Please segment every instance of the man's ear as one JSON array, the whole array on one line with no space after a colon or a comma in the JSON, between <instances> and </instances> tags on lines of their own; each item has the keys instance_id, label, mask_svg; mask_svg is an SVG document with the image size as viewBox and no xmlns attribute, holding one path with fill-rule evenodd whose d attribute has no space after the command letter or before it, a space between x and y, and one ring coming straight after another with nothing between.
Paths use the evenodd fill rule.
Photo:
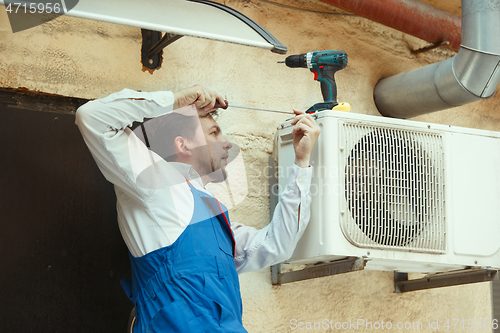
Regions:
<instances>
[{"instance_id":1,"label":"man's ear","mask_svg":"<svg viewBox=\"0 0 500 333\"><path fill-rule=\"evenodd\" d=\"M193 154L192 153L186 145L186 142L184 138L180 136L177 136L174 140L174 146L176 154L186 156L190 156Z\"/></svg>"}]
</instances>

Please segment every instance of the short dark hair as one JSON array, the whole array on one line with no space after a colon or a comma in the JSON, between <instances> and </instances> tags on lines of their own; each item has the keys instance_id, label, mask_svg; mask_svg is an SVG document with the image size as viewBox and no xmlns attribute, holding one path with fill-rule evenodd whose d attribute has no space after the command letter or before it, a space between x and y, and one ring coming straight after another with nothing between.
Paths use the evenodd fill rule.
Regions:
<instances>
[{"instance_id":1,"label":"short dark hair","mask_svg":"<svg viewBox=\"0 0 500 333\"><path fill-rule=\"evenodd\" d=\"M146 144L149 143L149 148L168 162L174 162L177 157L174 142L175 138L179 136L191 141L194 138L197 128L200 124L199 118L212 117L217 116L217 109L209 113L199 114L196 116L187 116L179 113L173 112L149 120L144 123L145 137L142 131L141 126L137 127L134 131L139 138Z\"/></svg>"}]
</instances>

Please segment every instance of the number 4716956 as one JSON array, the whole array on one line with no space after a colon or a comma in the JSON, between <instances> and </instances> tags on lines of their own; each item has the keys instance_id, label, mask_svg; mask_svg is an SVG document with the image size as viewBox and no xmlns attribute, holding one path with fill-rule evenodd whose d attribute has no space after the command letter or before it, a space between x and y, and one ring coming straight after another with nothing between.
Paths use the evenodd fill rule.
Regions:
<instances>
[{"instance_id":1,"label":"number 4716956","mask_svg":"<svg viewBox=\"0 0 500 333\"><path fill-rule=\"evenodd\" d=\"M44 13L48 14L52 13L59 14L63 12L63 10L60 3L30 3L29 5L26 3L9 3L6 7L6 12L11 13L26 13L24 14L30 13L34 14L35 13Z\"/></svg>"}]
</instances>

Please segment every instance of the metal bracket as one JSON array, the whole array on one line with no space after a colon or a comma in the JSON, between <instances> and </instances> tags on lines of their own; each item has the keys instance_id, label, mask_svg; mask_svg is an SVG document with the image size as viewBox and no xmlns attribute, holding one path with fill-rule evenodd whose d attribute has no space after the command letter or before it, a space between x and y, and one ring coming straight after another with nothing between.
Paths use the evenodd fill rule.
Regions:
<instances>
[{"instance_id":1,"label":"metal bracket","mask_svg":"<svg viewBox=\"0 0 500 333\"><path fill-rule=\"evenodd\" d=\"M436 288L488 281L498 280L498 271L491 269L467 269L463 270L429 275L425 277L411 280L408 279L408 273L394 272L394 284L396 293L402 293L412 291Z\"/></svg>"},{"instance_id":2,"label":"metal bracket","mask_svg":"<svg viewBox=\"0 0 500 333\"><path fill-rule=\"evenodd\" d=\"M167 33L162 36L161 32L144 29L141 29L142 35L142 41L141 57L143 65L147 68L151 70L157 69L161 67L162 59L162 52L164 48L182 37L182 35L178 35Z\"/></svg>"},{"instance_id":3,"label":"metal bracket","mask_svg":"<svg viewBox=\"0 0 500 333\"><path fill-rule=\"evenodd\" d=\"M447 46L451 43L448 41L442 41L444 42L437 43L429 46L414 50L410 50L410 53L414 55L419 55L419 54L427 52L439 47Z\"/></svg>"},{"instance_id":4,"label":"metal bracket","mask_svg":"<svg viewBox=\"0 0 500 333\"><path fill-rule=\"evenodd\" d=\"M339 274L362 270L363 270L366 263L365 258L349 257L348 258L339 260L332 262L315 265L300 270L283 273L281 273L281 264L271 266L272 280L272 285L281 285L281 284L299 281L315 278Z\"/></svg>"}]
</instances>

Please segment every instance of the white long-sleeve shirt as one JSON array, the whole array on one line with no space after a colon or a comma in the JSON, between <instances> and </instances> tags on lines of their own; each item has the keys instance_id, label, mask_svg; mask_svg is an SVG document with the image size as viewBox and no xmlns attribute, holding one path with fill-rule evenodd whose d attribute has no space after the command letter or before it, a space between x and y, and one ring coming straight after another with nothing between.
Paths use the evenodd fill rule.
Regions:
<instances>
[{"instance_id":1,"label":"white long-sleeve shirt","mask_svg":"<svg viewBox=\"0 0 500 333\"><path fill-rule=\"evenodd\" d=\"M212 194L203 184L198 174L190 165L165 161L148 149L129 127L134 122L141 122L146 118L152 118L163 115L172 111L174 102L173 93L168 91L150 92L141 92L125 89L107 97L89 102L79 108L76 114L76 123L98 166L107 180L114 184L117 198L117 207L119 228L126 244L132 255L138 257L163 247L171 245L181 234L188 225L193 215L194 207L194 199L185 178L197 189ZM271 223L260 230L237 223L230 223L235 239L235 262L238 273L258 270L288 259L292 254L309 221L311 199L309 190L313 167L301 168L295 165L290 171L289 183L282 192ZM138 171L143 170L154 157L163 183L169 185L152 188L138 184L137 179Z\"/></svg>"}]
</instances>

